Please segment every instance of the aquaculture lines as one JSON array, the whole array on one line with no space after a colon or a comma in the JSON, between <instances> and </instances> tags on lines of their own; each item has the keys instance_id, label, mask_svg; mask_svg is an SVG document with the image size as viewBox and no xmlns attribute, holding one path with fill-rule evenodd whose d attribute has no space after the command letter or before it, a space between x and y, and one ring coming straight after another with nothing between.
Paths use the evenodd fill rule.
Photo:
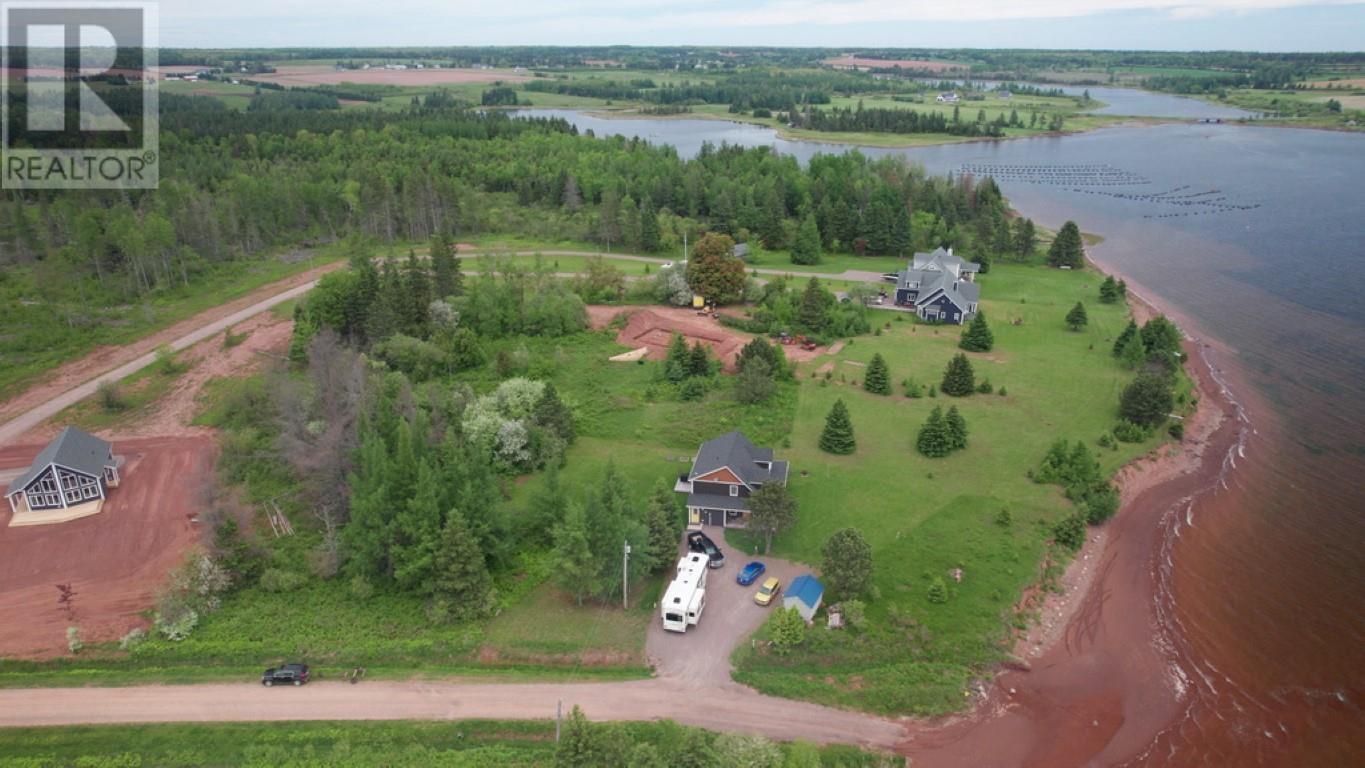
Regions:
<instances>
[{"instance_id":1,"label":"aquaculture lines","mask_svg":"<svg viewBox=\"0 0 1365 768\"><path fill-rule=\"evenodd\" d=\"M990 176L997 180L1057 186L1076 193L1105 196L1128 201L1178 207L1183 210L1143 214L1145 219L1159 219L1253 210L1260 207L1259 203L1246 204L1231 202L1218 188L1196 191L1193 185L1183 185L1161 192L1141 192L1100 189L1095 188L1146 185L1153 183L1142 175L1106 164L1057 165L1031 164L967 163L961 166L961 173L979 176Z\"/></svg>"}]
</instances>

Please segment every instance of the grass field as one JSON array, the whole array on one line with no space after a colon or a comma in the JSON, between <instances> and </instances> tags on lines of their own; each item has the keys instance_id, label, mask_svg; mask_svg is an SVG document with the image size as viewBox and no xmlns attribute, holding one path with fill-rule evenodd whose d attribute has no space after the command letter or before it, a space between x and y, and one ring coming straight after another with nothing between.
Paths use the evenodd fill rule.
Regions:
<instances>
[{"instance_id":1,"label":"grass field","mask_svg":"<svg viewBox=\"0 0 1365 768\"><path fill-rule=\"evenodd\" d=\"M997 338L994 352L970 355L978 374L1009 393L967 397L906 399L898 386L894 397L872 396L855 384L874 352L886 356L894 383L909 376L923 386L938 383L947 360L957 352L958 329L898 322L887 312L891 327L880 336L859 338L838 356L829 385L803 377L790 449L778 452L793 463L792 487L803 509L796 529L776 540L776 554L818 564L821 546L831 533L848 525L858 528L873 546L878 597L867 606L872 628L863 634L812 632L810 646L785 659L752 653L745 645L738 654L739 679L769 693L889 713L937 714L960 707L969 681L1006 652L1012 606L1025 586L1036 580L1050 526L1072 509L1055 487L1036 484L1026 476L1058 437L1088 442L1106 473L1151 448L1158 438L1110 451L1097 448L1095 441L1114 424L1119 391L1132 377L1112 360L1108 347L1127 321L1125 309L1092 301L1099 280L1094 272L1067 273L1033 267L998 265L982 281L983 306ZM945 459L928 459L914 452L915 433L935 405L958 405L970 428L970 447ZM842 397L849 407L860 447L854 456L835 458L815 446L829 406ZM925 592L934 577L945 578L952 567L966 573L946 604L929 603ZM1082 333L1067 332L1061 318L1078 299L1087 303L1091 325ZM995 521L1002 508L1009 511L1013 523L1006 528ZM733 546L751 547L744 534L730 535Z\"/></svg>"},{"instance_id":2,"label":"grass field","mask_svg":"<svg viewBox=\"0 0 1365 768\"><path fill-rule=\"evenodd\" d=\"M212 766L381 765L393 768L444 766L496 766L511 768L553 765L555 726L552 720L522 721L475 720L440 722L406 721L344 721L78 726L0 730L0 765L26 768L128 766L158 766L169 768ZM666 721L618 724L610 727L621 730L628 744L651 744L660 756L676 755L696 729ZM881 764L879 756L849 746L780 745L786 757L797 751L820 764L848 768Z\"/></svg>"},{"instance_id":3,"label":"grass field","mask_svg":"<svg viewBox=\"0 0 1365 768\"><path fill-rule=\"evenodd\" d=\"M36 273L34 267L13 267L0 274L0 301L7 309L0 317L0 400L13 396L48 371L99 346L126 344L191 316L247 294L267 284L336 260L331 251L322 251L310 260L286 260L274 257L228 263L199 276L188 287L181 285L152 294L140 302L103 307L70 295L45 299L42 286L45 277Z\"/></svg>"}]
</instances>

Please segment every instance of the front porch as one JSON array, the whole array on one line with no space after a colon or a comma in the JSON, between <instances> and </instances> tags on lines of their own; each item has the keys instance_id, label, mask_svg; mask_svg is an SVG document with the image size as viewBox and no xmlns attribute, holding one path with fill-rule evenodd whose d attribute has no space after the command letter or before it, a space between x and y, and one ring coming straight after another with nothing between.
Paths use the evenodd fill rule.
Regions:
<instances>
[{"instance_id":1,"label":"front porch","mask_svg":"<svg viewBox=\"0 0 1365 768\"><path fill-rule=\"evenodd\" d=\"M748 526L750 515L749 510L739 509L723 509L688 506L688 529L697 529L707 526L744 529Z\"/></svg>"}]
</instances>

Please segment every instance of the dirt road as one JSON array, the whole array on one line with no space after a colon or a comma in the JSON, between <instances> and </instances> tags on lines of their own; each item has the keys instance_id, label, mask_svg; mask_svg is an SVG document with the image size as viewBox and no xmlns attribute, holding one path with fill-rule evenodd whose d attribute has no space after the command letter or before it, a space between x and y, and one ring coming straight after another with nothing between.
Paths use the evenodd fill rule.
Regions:
<instances>
[{"instance_id":1,"label":"dirt road","mask_svg":"<svg viewBox=\"0 0 1365 768\"><path fill-rule=\"evenodd\" d=\"M334 262L274 283L244 297L196 315L128 345L102 349L66 364L44 376L44 382L33 387L0 406L0 417L9 416L10 420L0 424L0 446L10 444L17 438L68 407L96 393L102 381L116 382L155 362L155 349L164 343L177 352L309 291L322 274L342 266L345 262Z\"/></svg>"},{"instance_id":2,"label":"dirt road","mask_svg":"<svg viewBox=\"0 0 1365 768\"><path fill-rule=\"evenodd\" d=\"M552 719L561 700L566 711L576 704L593 720L652 720L666 718L709 729L760 732L774 738L849 743L890 750L904 737L903 728L894 721L766 696L746 690L681 691L672 680L658 679L613 683L504 684L489 683L367 682L355 686L337 682L317 682L298 688L268 689L254 683L216 685L0 690L0 727L101 723L305 720L496 719Z\"/></svg>"}]
</instances>

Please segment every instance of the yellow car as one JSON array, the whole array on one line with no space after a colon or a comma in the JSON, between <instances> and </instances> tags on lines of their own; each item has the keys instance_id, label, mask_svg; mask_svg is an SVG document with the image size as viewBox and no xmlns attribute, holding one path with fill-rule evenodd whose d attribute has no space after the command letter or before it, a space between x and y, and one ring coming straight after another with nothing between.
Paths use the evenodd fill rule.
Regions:
<instances>
[{"instance_id":1,"label":"yellow car","mask_svg":"<svg viewBox=\"0 0 1365 768\"><path fill-rule=\"evenodd\" d=\"M765 606L769 605L777 595L779 591L780 583L779 579L775 577L770 577L764 581L760 588L754 596L754 600L758 605Z\"/></svg>"}]
</instances>

